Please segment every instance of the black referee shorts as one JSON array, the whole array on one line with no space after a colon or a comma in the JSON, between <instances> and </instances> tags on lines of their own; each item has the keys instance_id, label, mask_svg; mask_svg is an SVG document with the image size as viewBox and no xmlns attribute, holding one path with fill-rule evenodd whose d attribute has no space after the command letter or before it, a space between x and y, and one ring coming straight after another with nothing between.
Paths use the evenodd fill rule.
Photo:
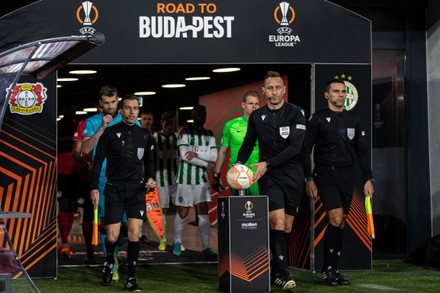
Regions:
<instances>
[{"instance_id":1,"label":"black referee shorts","mask_svg":"<svg viewBox=\"0 0 440 293\"><path fill-rule=\"evenodd\" d=\"M348 214L353 196L354 188L354 172L353 167L336 168L331 166L317 166L314 171L314 179L318 190L318 194L323 202L324 208L328 211L342 207L345 214Z\"/></svg>"},{"instance_id":2,"label":"black referee shorts","mask_svg":"<svg viewBox=\"0 0 440 293\"><path fill-rule=\"evenodd\" d=\"M113 224L122 222L124 211L126 212L127 218L132 218L146 220L145 184L137 182L133 183L121 183L107 182L104 190L105 200L105 214L106 224Z\"/></svg>"},{"instance_id":3,"label":"black referee shorts","mask_svg":"<svg viewBox=\"0 0 440 293\"><path fill-rule=\"evenodd\" d=\"M267 172L259 181L260 194L269 196L269 211L272 211L280 209L284 209L286 214L294 216L297 216L301 197L303 195L304 185L304 173L301 166L292 167L279 169L273 169Z\"/></svg>"}]
</instances>

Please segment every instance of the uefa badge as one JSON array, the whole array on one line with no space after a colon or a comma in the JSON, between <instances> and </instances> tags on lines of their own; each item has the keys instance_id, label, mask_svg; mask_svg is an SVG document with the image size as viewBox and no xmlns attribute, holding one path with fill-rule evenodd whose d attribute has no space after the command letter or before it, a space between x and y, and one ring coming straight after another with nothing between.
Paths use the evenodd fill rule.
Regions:
<instances>
[{"instance_id":1,"label":"uefa badge","mask_svg":"<svg viewBox=\"0 0 440 293\"><path fill-rule=\"evenodd\" d=\"M347 135L350 140L354 140L353 139L355 135L355 129L353 128L347 128Z\"/></svg>"},{"instance_id":2,"label":"uefa badge","mask_svg":"<svg viewBox=\"0 0 440 293\"><path fill-rule=\"evenodd\" d=\"M137 151L137 155L139 160L141 160L144 156L144 148L138 148Z\"/></svg>"},{"instance_id":3,"label":"uefa badge","mask_svg":"<svg viewBox=\"0 0 440 293\"><path fill-rule=\"evenodd\" d=\"M43 84L39 83L24 83L20 84L16 84L12 91L9 101L10 109L11 113L16 113L22 115L31 115L37 113L42 113L44 103L47 98L46 92L48 88L45 88ZM11 87L6 90L11 92Z\"/></svg>"},{"instance_id":4,"label":"uefa badge","mask_svg":"<svg viewBox=\"0 0 440 293\"><path fill-rule=\"evenodd\" d=\"M285 139L288 137L289 137L290 133L290 127L288 126L283 126L285 127L280 127L279 130L280 136Z\"/></svg>"}]
</instances>

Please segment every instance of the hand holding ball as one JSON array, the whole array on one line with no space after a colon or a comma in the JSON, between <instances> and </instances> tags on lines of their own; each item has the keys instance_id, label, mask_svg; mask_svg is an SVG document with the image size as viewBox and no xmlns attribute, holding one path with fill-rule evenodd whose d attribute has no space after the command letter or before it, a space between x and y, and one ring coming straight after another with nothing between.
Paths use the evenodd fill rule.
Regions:
<instances>
[{"instance_id":1,"label":"hand holding ball","mask_svg":"<svg viewBox=\"0 0 440 293\"><path fill-rule=\"evenodd\" d=\"M237 164L237 165L232 166L227 173L226 177L228 183L231 188L238 190L244 190L249 188L252 184L253 178L253 174L251 169L244 165Z\"/></svg>"}]
</instances>

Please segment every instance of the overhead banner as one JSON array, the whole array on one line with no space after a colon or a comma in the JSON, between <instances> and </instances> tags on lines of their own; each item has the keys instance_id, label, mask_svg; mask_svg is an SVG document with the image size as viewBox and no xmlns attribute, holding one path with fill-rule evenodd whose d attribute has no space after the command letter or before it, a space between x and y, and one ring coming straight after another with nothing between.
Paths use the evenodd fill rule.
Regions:
<instances>
[{"instance_id":1,"label":"overhead banner","mask_svg":"<svg viewBox=\"0 0 440 293\"><path fill-rule=\"evenodd\" d=\"M77 59L74 63L113 63L213 63L285 62L300 63L371 63L371 22L356 14L324 0L269 1L265 0L211 1L167 1L133 0L128 1L114 0L74 1L44 0L35 3L3 18L0 23L0 37L3 41L0 50L17 43L62 35L90 35L98 31L105 34L106 38L105 44ZM332 45L335 41L339 45Z\"/></svg>"}]
</instances>

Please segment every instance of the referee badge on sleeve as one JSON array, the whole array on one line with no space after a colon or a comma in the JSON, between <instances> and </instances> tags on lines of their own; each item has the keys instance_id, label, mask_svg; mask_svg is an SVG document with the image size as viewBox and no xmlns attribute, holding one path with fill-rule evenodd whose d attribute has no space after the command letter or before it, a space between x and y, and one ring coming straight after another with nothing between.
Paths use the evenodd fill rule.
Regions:
<instances>
[{"instance_id":1,"label":"referee badge on sleeve","mask_svg":"<svg viewBox=\"0 0 440 293\"><path fill-rule=\"evenodd\" d=\"M279 128L280 136L285 139L290 135L290 127L288 126L283 126L285 127L281 127Z\"/></svg>"},{"instance_id":2,"label":"referee badge on sleeve","mask_svg":"<svg viewBox=\"0 0 440 293\"><path fill-rule=\"evenodd\" d=\"M144 148L138 148L137 151L137 155L139 160L141 160L143 158L144 154Z\"/></svg>"},{"instance_id":3,"label":"referee badge on sleeve","mask_svg":"<svg viewBox=\"0 0 440 293\"><path fill-rule=\"evenodd\" d=\"M353 128L347 128L347 135L350 140L354 140L353 139L355 135L355 129Z\"/></svg>"}]
</instances>

